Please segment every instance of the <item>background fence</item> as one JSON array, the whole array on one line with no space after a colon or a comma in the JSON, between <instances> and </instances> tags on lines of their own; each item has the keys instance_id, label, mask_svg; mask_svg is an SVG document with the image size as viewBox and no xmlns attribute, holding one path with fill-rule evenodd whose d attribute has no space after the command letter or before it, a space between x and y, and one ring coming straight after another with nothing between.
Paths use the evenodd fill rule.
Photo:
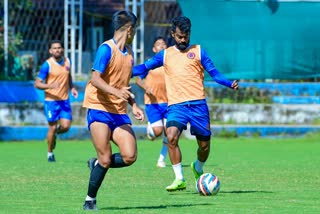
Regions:
<instances>
[{"instance_id":1,"label":"background fence","mask_svg":"<svg viewBox=\"0 0 320 214\"><path fill-rule=\"evenodd\" d=\"M57 39L64 41L64 0L57 0L53 1L43 0L15 0L9 1L8 8L9 42L9 64L8 75L5 75L4 68L4 0L0 0L0 7L1 14L0 19L0 80L33 80L37 73L41 64L49 57L48 50L48 44L50 40ZM83 0L83 31L82 70L77 70L77 75L74 77L78 80L87 80L92 64L95 53L99 45L106 40L112 38L111 19L113 13L117 11L125 8L125 0ZM172 18L182 14L178 2L172 1L145 1L144 7L145 11L144 21L145 23L144 48L145 56L152 56L152 44L155 37L160 36L169 38L169 25ZM70 43L64 45L70 48Z\"/></svg>"},{"instance_id":2,"label":"background fence","mask_svg":"<svg viewBox=\"0 0 320 214\"><path fill-rule=\"evenodd\" d=\"M162 0L144 0L144 57L152 56L152 41L157 36L164 36L170 44L170 19L183 14L191 18L192 22L191 42L200 44L206 49L220 71L230 78L249 80L282 79L294 81L315 81L319 80L320 56L320 2L316 1L238 0L203 0L199 1L191 0L186 1ZM48 42L53 39L59 39L63 41L64 27L64 0L49 1L45 0L11 0L8 7L9 19L9 67L8 76L4 77L3 36L3 0L1 0L0 41L0 79L13 80L33 80L42 62L48 57ZM82 69L75 78L79 80L87 80L95 52L100 43L112 37L111 22L111 16L116 11L125 8L125 0L83 0L83 46ZM207 75L205 80L211 80Z\"/></svg>"}]
</instances>

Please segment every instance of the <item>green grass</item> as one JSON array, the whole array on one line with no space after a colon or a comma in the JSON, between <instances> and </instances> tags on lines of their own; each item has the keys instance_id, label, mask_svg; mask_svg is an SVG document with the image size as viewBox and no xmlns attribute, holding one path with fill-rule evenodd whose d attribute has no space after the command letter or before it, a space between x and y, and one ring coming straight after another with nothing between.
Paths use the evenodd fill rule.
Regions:
<instances>
[{"instance_id":1,"label":"green grass","mask_svg":"<svg viewBox=\"0 0 320 214\"><path fill-rule=\"evenodd\" d=\"M212 150L211 155L205 166L205 172L212 172L218 176L221 182L221 189L217 196L206 197L198 195L195 190L192 172L189 167L190 162L196 159L196 141L183 139L180 143L183 154L183 168L187 184L187 191L168 193L164 188L174 180L173 171L167 158L168 167L161 169L155 167L161 142L138 141L138 161L130 167L119 169L110 169L107 174L98 194L98 205L101 213L184 213L287 213L320 213L320 136L310 136L304 138L278 139L256 138L213 138ZM95 154L90 141L74 141L58 142L55 152L57 163L48 163L46 159L46 142L0 142L0 173L0 213L82 213L82 206L87 190L89 171L86 165L86 160Z\"/></svg>"}]
</instances>

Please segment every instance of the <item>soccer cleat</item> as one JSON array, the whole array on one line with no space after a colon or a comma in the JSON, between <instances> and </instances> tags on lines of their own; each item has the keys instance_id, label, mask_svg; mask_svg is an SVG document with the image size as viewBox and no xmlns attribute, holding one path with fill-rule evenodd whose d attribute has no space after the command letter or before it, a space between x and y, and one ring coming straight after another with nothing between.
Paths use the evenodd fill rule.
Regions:
<instances>
[{"instance_id":1,"label":"soccer cleat","mask_svg":"<svg viewBox=\"0 0 320 214\"><path fill-rule=\"evenodd\" d=\"M199 172L197 172L195 168L195 164L193 161L190 166L194 175L196 183L198 179L203 173L203 171Z\"/></svg>"},{"instance_id":2,"label":"soccer cleat","mask_svg":"<svg viewBox=\"0 0 320 214\"><path fill-rule=\"evenodd\" d=\"M163 161L158 161L157 163L157 167L161 168L165 168L166 167L166 163Z\"/></svg>"},{"instance_id":3,"label":"soccer cleat","mask_svg":"<svg viewBox=\"0 0 320 214\"><path fill-rule=\"evenodd\" d=\"M56 161L54 155L52 155L48 157L48 162L55 162Z\"/></svg>"},{"instance_id":4,"label":"soccer cleat","mask_svg":"<svg viewBox=\"0 0 320 214\"><path fill-rule=\"evenodd\" d=\"M92 200L94 201L85 201L84 205L83 206L83 210L98 210L96 206L96 200Z\"/></svg>"},{"instance_id":5,"label":"soccer cleat","mask_svg":"<svg viewBox=\"0 0 320 214\"><path fill-rule=\"evenodd\" d=\"M87 165L89 168L91 172L95 166L95 162L98 160L95 158L90 158L87 162Z\"/></svg>"},{"instance_id":6,"label":"soccer cleat","mask_svg":"<svg viewBox=\"0 0 320 214\"><path fill-rule=\"evenodd\" d=\"M172 184L166 187L166 190L170 192L175 191L185 190L186 188L186 182L183 180L176 179Z\"/></svg>"}]
</instances>

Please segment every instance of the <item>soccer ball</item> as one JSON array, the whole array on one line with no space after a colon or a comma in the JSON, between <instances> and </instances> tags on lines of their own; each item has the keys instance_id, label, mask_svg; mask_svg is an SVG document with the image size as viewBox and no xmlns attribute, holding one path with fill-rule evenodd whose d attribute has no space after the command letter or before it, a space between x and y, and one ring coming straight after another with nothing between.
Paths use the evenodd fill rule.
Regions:
<instances>
[{"instance_id":1,"label":"soccer ball","mask_svg":"<svg viewBox=\"0 0 320 214\"><path fill-rule=\"evenodd\" d=\"M206 196L215 195L219 192L220 188L220 182L217 176L214 175L210 173L204 173L206 174L202 174L198 179L196 183L196 188L198 192L202 195Z\"/></svg>"}]
</instances>

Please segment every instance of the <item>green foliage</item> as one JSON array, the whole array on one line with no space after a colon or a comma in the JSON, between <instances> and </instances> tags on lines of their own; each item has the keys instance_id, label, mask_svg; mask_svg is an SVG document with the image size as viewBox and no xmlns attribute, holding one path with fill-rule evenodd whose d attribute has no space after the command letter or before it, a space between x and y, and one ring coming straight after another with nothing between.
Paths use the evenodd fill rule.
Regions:
<instances>
[{"instance_id":1,"label":"green foliage","mask_svg":"<svg viewBox=\"0 0 320 214\"><path fill-rule=\"evenodd\" d=\"M277 95L274 93L272 93L266 90L260 90L259 88L253 87L249 87L241 88L237 91L231 90L232 89L222 88L207 87L205 88L208 99L208 102L213 103L226 103L224 104L233 103L237 103L252 104L263 103L265 104L272 103L272 96Z\"/></svg>"},{"instance_id":2,"label":"green foliage","mask_svg":"<svg viewBox=\"0 0 320 214\"><path fill-rule=\"evenodd\" d=\"M9 26L8 33L8 75L9 76L5 77L4 67L5 68L5 58L4 35L4 21L1 17L0 22L0 76L0 80L23 80L25 77L25 71L23 70L23 66L21 60L18 56L18 49L23 45L23 40L22 36L19 32L15 32L12 30L14 26ZM31 10L32 4L32 0L13 0L9 2L9 18L16 17L15 10L10 10L10 8L16 7L25 10ZM0 4L0 9L4 8L3 0Z\"/></svg>"},{"instance_id":3,"label":"green foliage","mask_svg":"<svg viewBox=\"0 0 320 214\"><path fill-rule=\"evenodd\" d=\"M318 118L316 119L312 122L312 125L320 125L320 118Z\"/></svg>"},{"instance_id":4,"label":"green foliage","mask_svg":"<svg viewBox=\"0 0 320 214\"><path fill-rule=\"evenodd\" d=\"M319 137L314 135L303 138L284 138L280 139L262 138L212 138L211 154L204 168L204 172L211 172L217 175L221 182L221 190L217 196L209 197L199 196L196 192L192 173L189 167L190 162L195 160L197 145L194 140L181 140L180 145L183 155L182 163L188 190L170 193L165 191L165 186L171 183L174 178L174 174L167 158L168 166L162 170L155 167L162 141L138 141L138 148L139 152L137 162L130 167L118 169L109 169L98 195L98 205L101 213L134 214L138 213L151 214L157 214L168 213L172 214L191 213L319 213L318 199L320 198L320 185L319 172L320 159L319 152L320 148ZM86 165L86 159L96 155L91 142L86 141L64 141L59 140L55 152L57 163L48 163L46 159L46 145L45 141L27 142L8 142L0 143L1 171L0 186L1 213L82 213L82 205L86 195L89 176L89 171ZM113 153L118 150L113 146Z\"/></svg>"},{"instance_id":5,"label":"green foliage","mask_svg":"<svg viewBox=\"0 0 320 214\"><path fill-rule=\"evenodd\" d=\"M217 137L230 138L234 138L238 137L237 133L234 129L234 131L229 131L224 129L222 130L216 134L214 135Z\"/></svg>"}]
</instances>

